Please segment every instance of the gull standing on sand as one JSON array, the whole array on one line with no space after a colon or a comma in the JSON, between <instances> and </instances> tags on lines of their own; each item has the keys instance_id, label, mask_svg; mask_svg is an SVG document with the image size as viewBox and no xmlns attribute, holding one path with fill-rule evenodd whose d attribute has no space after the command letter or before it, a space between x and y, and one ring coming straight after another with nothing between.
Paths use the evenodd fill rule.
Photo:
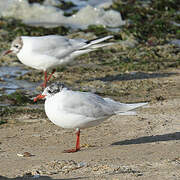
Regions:
<instances>
[{"instance_id":1,"label":"gull standing on sand","mask_svg":"<svg viewBox=\"0 0 180 180\"><path fill-rule=\"evenodd\" d=\"M68 89L61 83L57 82L45 88L42 94L38 95L34 100L35 101L45 98L45 110L46 114L51 121L58 126L65 128L76 128L76 133L77 137L75 149L66 150L63 152L75 152L80 150L80 129L86 128L98 125L105 120L116 114L125 115L132 115L136 114L130 110L146 105L148 103L142 103L126 104L115 101L109 98L103 98L95 94L88 92L73 91Z\"/></svg>"},{"instance_id":2,"label":"gull standing on sand","mask_svg":"<svg viewBox=\"0 0 180 180\"><path fill-rule=\"evenodd\" d=\"M70 63L76 57L85 53L87 53L95 50L98 48L114 44L112 43L100 43L102 42L113 37L114 36L107 36L102 38L89 41L84 39L70 39L64 36L56 35L49 35L47 36L37 36L39 37L22 36L18 37L12 42L10 50L6 51L3 55L10 54L8 53L13 53L17 55L18 59L24 64L30 67L40 70L44 71L44 82L43 84L45 88L46 86L48 81L56 70L55 68L58 66L64 65ZM47 70L49 69L53 69L51 74L47 78Z\"/></svg>"}]
</instances>

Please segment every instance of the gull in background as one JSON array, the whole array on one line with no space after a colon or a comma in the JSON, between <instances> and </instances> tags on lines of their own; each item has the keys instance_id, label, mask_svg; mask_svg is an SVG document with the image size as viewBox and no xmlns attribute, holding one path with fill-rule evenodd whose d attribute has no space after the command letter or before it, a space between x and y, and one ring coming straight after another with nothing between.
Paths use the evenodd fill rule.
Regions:
<instances>
[{"instance_id":1,"label":"gull in background","mask_svg":"<svg viewBox=\"0 0 180 180\"><path fill-rule=\"evenodd\" d=\"M56 67L68 64L69 63L76 57L85 53L87 53L95 50L98 48L114 44L112 43L101 43L104 41L109 39L113 37L114 36L108 36L98 39L90 40L90 41L83 39L70 39L64 36L56 35L49 35L45 36L39 36L35 37L31 36L22 36L18 37L12 42L10 50L6 51L2 56L12 53L16 54L19 60L24 64L35 69L44 71L44 81L43 86L46 87L47 83L53 74L56 70ZM47 75L47 71L48 69L52 69L52 73L48 76Z\"/></svg>"}]
</instances>

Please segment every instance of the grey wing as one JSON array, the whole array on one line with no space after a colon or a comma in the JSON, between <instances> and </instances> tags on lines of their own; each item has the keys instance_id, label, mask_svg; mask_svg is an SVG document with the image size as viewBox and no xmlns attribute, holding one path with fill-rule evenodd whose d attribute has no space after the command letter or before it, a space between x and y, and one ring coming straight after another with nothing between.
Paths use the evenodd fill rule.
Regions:
<instances>
[{"instance_id":1,"label":"grey wing","mask_svg":"<svg viewBox=\"0 0 180 180\"><path fill-rule=\"evenodd\" d=\"M32 47L33 49L31 50L38 52L36 53L44 54L50 56L54 56L54 57L59 59L64 57L75 51L75 50L80 48L85 45L85 40L81 39L70 39L66 37L62 36L55 35L52 35L48 36L43 36L34 38Z\"/></svg>"},{"instance_id":2,"label":"grey wing","mask_svg":"<svg viewBox=\"0 0 180 180\"><path fill-rule=\"evenodd\" d=\"M143 106L148 104L146 103L139 103L127 104L118 102L113 100L109 98L104 98L104 99L115 112L117 113L130 111L137 108Z\"/></svg>"},{"instance_id":3,"label":"grey wing","mask_svg":"<svg viewBox=\"0 0 180 180\"><path fill-rule=\"evenodd\" d=\"M81 92L75 91L77 92L69 91L69 93L66 97L65 101L63 101L63 104L64 110L68 112L69 113L78 114L83 116L90 117L98 118L103 117L110 116L114 114L114 112L108 104L103 98L92 93Z\"/></svg>"}]
</instances>

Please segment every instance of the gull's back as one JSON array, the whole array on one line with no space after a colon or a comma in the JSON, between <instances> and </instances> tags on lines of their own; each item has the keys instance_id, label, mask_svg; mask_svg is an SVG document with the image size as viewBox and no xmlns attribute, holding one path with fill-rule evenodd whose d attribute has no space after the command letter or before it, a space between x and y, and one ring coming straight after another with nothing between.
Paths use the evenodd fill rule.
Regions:
<instances>
[{"instance_id":1,"label":"gull's back","mask_svg":"<svg viewBox=\"0 0 180 180\"><path fill-rule=\"evenodd\" d=\"M58 103L59 103L59 109L66 111L69 113L82 115L83 116L97 118L111 115L115 114L113 110L105 100L99 96L95 94L87 92L74 91L65 89L55 95L52 99Z\"/></svg>"}]
</instances>

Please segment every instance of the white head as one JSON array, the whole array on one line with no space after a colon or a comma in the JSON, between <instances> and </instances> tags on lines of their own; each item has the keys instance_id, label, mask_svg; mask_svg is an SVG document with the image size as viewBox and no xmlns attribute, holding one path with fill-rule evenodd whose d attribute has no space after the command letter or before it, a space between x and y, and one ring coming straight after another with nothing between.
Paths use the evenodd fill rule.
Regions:
<instances>
[{"instance_id":1,"label":"white head","mask_svg":"<svg viewBox=\"0 0 180 180\"><path fill-rule=\"evenodd\" d=\"M50 97L56 94L57 93L61 92L62 89L66 87L65 86L64 84L60 82L55 82L57 83L54 83L49 86L45 88L42 94L43 95L45 95L45 97Z\"/></svg>"},{"instance_id":2,"label":"white head","mask_svg":"<svg viewBox=\"0 0 180 180\"><path fill-rule=\"evenodd\" d=\"M37 101L39 99L47 98L45 99L49 98L62 91L62 89L66 88L64 84L59 82L55 82L57 83L54 83L44 89L43 93L37 96L34 100L35 101Z\"/></svg>"},{"instance_id":3,"label":"white head","mask_svg":"<svg viewBox=\"0 0 180 180\"><path fill-rule=\"evenodd\" d=\"M20 50L21 50L23 46L23 42L21 37L17 37L14 41L13 39L13 42L12 42L10 50L9 50L4 53L3 52L3 56L10 53L18 54Z\"/></svg>"}]
</instances>

